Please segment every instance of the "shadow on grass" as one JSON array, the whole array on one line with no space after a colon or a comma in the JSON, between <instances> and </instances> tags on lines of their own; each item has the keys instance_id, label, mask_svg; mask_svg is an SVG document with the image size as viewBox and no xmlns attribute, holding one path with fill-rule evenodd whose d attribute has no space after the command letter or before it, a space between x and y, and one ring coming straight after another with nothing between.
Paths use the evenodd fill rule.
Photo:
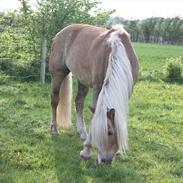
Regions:
<instances>
[{"instance_id":1,"label":"shadow on grass","mask_svg":"<svg viewBox=\"0 0 183 183\"><path fill-rule=\"evenodd\" d=\"M177 79L164 79L164 83L165 82L169 84L175 84L182 85L183 83L183 78L179 78Z\"/></svg>"},{"instance_id":2,"label":"shadow on grass","mask_svg":"<svg viewBox=\"0 0 183 183\"><path fill-rule=\"evenodd\" d=\"M131 182L143 182L142 175L138 174L135 169L133 164L127 164L130 162L123 162L123 160L116 159L111 166L107 165L103 165L97 166L96 163L94 153L95 155L95 150L91 159L87 161L81 160L79 155L80 149L82 151L83 143L73 131L69 131L63 132L57 136L52 136L53 147L55 154L55 165L57 173L58 180L60 183L64 182L65 183L80 183L95 182L106 183L114 182L112 183Z\"/></svg>"},{"instance_id":3,"label":"shadow on grass","mask_svg":"<svg viewBox=\"0 0 183 183\"><path fill-rule=\"evenodd\" d=\"M82 169L81 163L79 155L79 150L80 150L82 146L82 142L77 138L76 134L74 134L70 132L61 132L60 134L56 136L52 136L53 148L54 148L55 156L55 165L59 182L82 182L80 183L88 182L84 179L83 175L85 170Z\"/></svg>"},{"instance_id":4,"label":"shadow on grass","mask_svg":"<svg viewBox=\"0 0 183 183\"><path fill-rule=\"evenodd\" d=\"M14 181L13 170L12 165L10 169L10 167L9 163L10 165L10 163L3 159L0 159L0 166L1 164L0 169L0 173L1 171L0 176L0 182L3 183L9 183L7 182L12 183L16 182Z\"/></svg>"}]
</instances>

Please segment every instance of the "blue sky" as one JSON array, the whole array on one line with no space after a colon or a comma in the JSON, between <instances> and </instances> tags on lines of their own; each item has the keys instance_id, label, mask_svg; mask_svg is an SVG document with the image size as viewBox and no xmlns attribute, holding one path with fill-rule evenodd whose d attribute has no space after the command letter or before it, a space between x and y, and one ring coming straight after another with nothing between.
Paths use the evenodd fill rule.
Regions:
<instances>
[{"instance_id":1,"label":"blue sky","mask_svg":"<svg viewBox=\"0 0 183 183\"><path fill-rule=\"evenodd\" d=\"M101 0L102 4L101 5L102 8L107 9L116 9L116 13L113 15L121 16L125 18L132 19L141 19L154 16L170 17L179 16L183 18L183 0ZM7 9L16 9L20 6L20 2L17 0L0 0L0 11ZM30 0L33 2L36 0Z\"/></svg>"}]
</instances>

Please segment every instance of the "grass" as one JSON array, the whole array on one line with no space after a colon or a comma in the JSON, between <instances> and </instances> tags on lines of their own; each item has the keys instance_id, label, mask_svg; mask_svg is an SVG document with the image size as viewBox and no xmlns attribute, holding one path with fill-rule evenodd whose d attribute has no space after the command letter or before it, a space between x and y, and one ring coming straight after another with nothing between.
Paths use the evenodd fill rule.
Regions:
<instances>
[{"instance_id":1,"label":"grass","mask_svg":"<svg viewBox=\"0 0 183 183\"><path fill-rule=\"evenodd\" d=\"M136 85L130 104L129 129L129 149L126 156L114 159L112 166L103 165L98 167L95 162L95 150L91 160L87 161L82 161L78 155L84 143L79 139L75 128L69 130L61 131L60 135L55 137L51 137L49 128L51 115L50 104L50 84L41 85L38 83L24 83L9 81L4 82L0 87L0 179L0 183L101 183L168 183L170 182L183 183L183 143L182 139L183 133L183 115L182 111L183 105L183 86L178 83L167 83L162 81L152 82L148 80L140 80ZM164 64L167 57L183 55L183 47L179 46L166 46L135 43L135 47L140 60L140 64L144 71L148 71L156 69L161 69ZM88 107L91 102L91 91L87 98L85 110L85 118L88 124L90 117L90 113ZM74 103L72 120L75 127L76 117ZM76 82L74 82L74 97L76 94Z\"/></svg>"},{"instance_id":2,"label":"grass","mask_svg":"<svg viewBox=\"0 0 183 183\"><path fill-rule=\"evenodd\" d=\"M166 58L181 56L183 57L183 48L182 46L170 45L162 45L142 43L134 43L134 46L136 51L138 55L139 60L141 67L141 71L148 71L157 70L161 69L164 64L165 66Z\"/></svg>"}]
</instances>

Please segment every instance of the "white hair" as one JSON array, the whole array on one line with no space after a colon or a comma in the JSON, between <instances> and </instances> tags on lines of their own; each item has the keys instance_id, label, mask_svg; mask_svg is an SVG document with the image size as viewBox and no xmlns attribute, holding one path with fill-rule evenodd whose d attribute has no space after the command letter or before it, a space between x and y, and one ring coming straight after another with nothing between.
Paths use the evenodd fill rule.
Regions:
<instances>
[{"instance_id":1,"label":"white hair","mask_svg":"<svg viewBox=\"0 0 183 183\"><path fill-rule=\"evenodd\" d=\"M128 101L131 95L133 86L132 70L130 62L126 53L125 47L119 37L119 33L126 33L123 28L119 27L115 29L117 30L112 32L108 40L111 48L111 52L109 56L108 65L103 85L100 93L98 99L95 111L91 123L91 127L92 143L96 145L100 149L104 150L106 141L108 137L107 132L107 113L108 109L115 108L115 117L114 121L117 134L117 139L119 150L123 152L127 149L128 143L128 132L127 128L128 108Z\"/></svg>"}]
</instances>

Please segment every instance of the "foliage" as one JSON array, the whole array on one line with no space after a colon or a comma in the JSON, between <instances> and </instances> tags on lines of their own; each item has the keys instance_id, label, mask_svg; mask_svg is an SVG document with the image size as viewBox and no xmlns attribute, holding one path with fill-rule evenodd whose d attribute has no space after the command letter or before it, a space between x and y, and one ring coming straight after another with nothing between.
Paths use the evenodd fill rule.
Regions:
<instances>
[{"instance_id":1,"label":"foliage","mask_svg":"<svg viewBox=\"0 0 183 183\"><path fill-rule=\"evenodd\" d=\"M3 59L0 59L0 69L3 74L4 75L7 77L10 76L12 79L24 81L38 81L39 75L39 66L35 64L37 64L37 62L33 61L17 60L14 59L14 60L4 58L5 59L1 58ZM1 76L4 77L5 77L5 76Z\"/></svg>"},{"instance_id":2,"label":"foliage","mask_svg":"<svg viewBox=\"0 0 183 183\"><path fill-rule=\"evenodd\" d=\"M33 9L29 4L30 0L21 0L22 6L20 11L0 13L0 66L4 74L12 76L18 76L18 78L26 78L23 80L27 80L27 76L34 75L33 77L28 77L28 80L37 80L39 75L40 59L40 46L43 39L47 39L48 44L47 45L47 61L48 61L52 39L57 32L68 24L75 23L86 23L109 28L113 23L124 23L126 30L130 32L132 40L136 41L160 43L174 43L181 44L183 39L183 23L181 17L167 18L168 19L155 17L144 20L126 20L120 17L109 18L112 12L113 11L105 11L97 7L100 3L99 0L71 0L67 1L61 0L37 0L37 6ZM166 51L167 56L162 56L162 55L157 47L161 47L156 45L153 47L151 44L151 52L155 51L161 55L156 59L162 60L162 64L166 62L164 59L168 57L170 48L165 46L160 48ZM181 52L182 51L181 47L172 47L172 52L177 52L174 56L180 55L183 56ZM147 77L152 78L157 77L155 72L148 73L145 71ZM147 61L150 57L142 49L139 53L145 54ZM150 60L151 64L156 65L157 61L155 60ZM47 76L49 71L47 67ZM155 70L159 70L157 67Z\"/></svg>"},{"instance_id":3,"label":"foliage","mask_svg":"<svg viewBox=\"0 0 183 183\"><path fill-rule=\"evenodd\" d=\"M35 77L21 78L23 77L33 75L38 75L39 73L39 62L36 61L32 50L28 40L27 41L26 32L22 24L20 13L19 15L17 12L8 12L0 15L0 27L1 31L0 38L0 69L5 75L14 76L14 78L18 78L22 80L37 80L37 78Z\"/></svg>"},{"instance_id":4,"label":"foliage","mask_svg":"<svg viewBox=\"0 0 183 183\"><path fill-rule=\"evenodd\" d=\"M181 80L182 78L182 72L183 68L181 56L180 57L170 58L167 59L167 62L165 66L164 67L165 78L168 80L173 81Z\"/></svg>"},{"instance_id":5,"label":"foliage","mask_svg":"<svg viewBox=\"0 0 183 183\"><path fill-rule=\"evenodd\" d=\"M28 0L21 0L22 7L19 11L0 13L0 63L1 67L7 67L2 71L9 75L15 76L19 76L19 78L25 77L27 80L27 76L32 75L36 75L32 77L28 77L30 81L31 79L35 80L38 78L39 72L41 43L43 39L46 39L48 43L47 61L48 61L52 39L58 31L59 31L64 27L72 23L83 23L94 24L99 26L105 26L106 21L109 17L112 12L103 10L98 8L99 0L71 0L67 1L63 0L37 0L37 7L33 9L30 5ZM48 68L47 71L48 74Z\"/></svg>"},{"instance_id":6,"label":"foliage","mask_svg":"<svg viewBox=\"0 0 183 183\"><path fill-rule=\"evenodd\" d=\"M1 71L0 72L0 85L6 84L10 83L9 76L5 74Z\"/></svg>"},{"instance_id":7,"label":"foliage","mask_svg":"<svg viewBox=\"0 0 183 183\"><path fill-rule=\"evenodd\" d=\"M8 12L0 15L0 27L1 31L0 38L0 58L19 59L30 61L34 58L30 51L28 42L26 38L26 31L23 26L21 21L21 17L18 13L14 12Z\"/></svg>"},{"instance_id":8,"label":"foliage","mask_svg":"<svg viewBox=\"0 0 183 183\"><path fill-rule=\"evenodd\" d=\"M160 81L164 79L164 75L162 71L158 70L153 70L151 71L143 72L143 74L140 79L143 80L155 81L157 81L155 82Z\"/></svg>"},{"instance_id":9,"label":"foliage","mask_svg":"<svg viewBox=\"0 0 183 183\"><path fill-rule=\"evenodd\" d=\"M71 0L67 1L63 0L37 0L37 7L36 11L31 8L29 4L29 0L21 0L22 6L21 12L24 17L23 21L24 21L25 28L29 31L27 35L30 39L29 40L32 45L36 45L40 48L39 42L40 43L42 39L47 39L48 43L48 51L50 50L52 39L55 35L59 31L66 26L73 23L83 23L101 25L99 26L105 25L106 19L108 19L112 12L108 11L104 11L98 8L99 1L95 0ZM41 50L34 48L36 57L40 54L37 51ZM95 12L95 16L92 16L91 13L93 11Z\"/></svg>"},{"instance_id":10,"label":"foliage","mask_svg":"<svg viewBox=\"0 0 183 183\"><path fill-rule=\"evenodd\" d=\"M183 19L180 17L167 18L157 17L153 17L142 20L126 20L120 17L112 17L108 22L109 26L114 25L112 24L120 23L124 24L126 28L129 32L133 41L147 42L151 43L172 44L182 44L183 42Z\"/></svg>"}]
</instances>

